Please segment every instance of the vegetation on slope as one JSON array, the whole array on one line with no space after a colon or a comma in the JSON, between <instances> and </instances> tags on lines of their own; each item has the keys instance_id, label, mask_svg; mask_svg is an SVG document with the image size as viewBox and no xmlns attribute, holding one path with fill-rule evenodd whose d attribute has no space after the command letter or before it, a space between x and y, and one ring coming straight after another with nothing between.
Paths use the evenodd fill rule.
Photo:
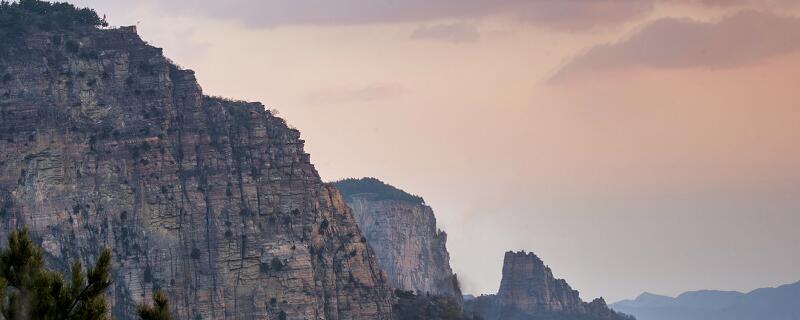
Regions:
<instances>
[{"instance_id":1,"label":"vegetation on slope","mask_svg":"<svg viewBox=\"0 0 800 320\"><path fill-rule=\"evenodd\" d=\"M482 320L479 316L465 314L459 304L451 298L442 296L416 295L413 292L396 289L395 294L398 300L393 309L394 318L400 320Z\"/></svg>"},{"instance_id":2,"label":"vegetation on slope","mask_svg":"<svg viewBox=\"0 0 800 320\"><path fill-rule=\"evenodd\" d=\"M28 31L33 29L48 30L69 30L82 27L94 27L107 26L106 21L100 18L93 9L85 8L78 8L71 4L63 2L50 2L35 0L21 0L18 2L0 1L0 42L5 42L17 40Z\"/></svg>"},{"instance_id":3,"label":"vegetation on slope","mask_svg":"<svg viewBox=\"0 0 800 320\"><path fill-rule=\"evenodd\" d=\"M387 184L375 178L367 177L359 179L350 178L337 181L333 183L339 190L345 198L349 200L356 195L364 195L368 196L373 200L393 200L410 202L416 204L424 204L424 199L419 196L410 194L402 190Z\"/></svg>"}]
</instances>

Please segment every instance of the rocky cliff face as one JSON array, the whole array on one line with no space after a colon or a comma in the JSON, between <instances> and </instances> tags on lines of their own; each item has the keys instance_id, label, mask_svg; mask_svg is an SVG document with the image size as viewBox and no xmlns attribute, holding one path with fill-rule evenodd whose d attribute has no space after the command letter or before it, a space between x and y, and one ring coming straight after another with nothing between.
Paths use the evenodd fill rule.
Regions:
<instances>
[{"instance_id":1,"label":"rocky cliff face","mask_svg":"<svg viewBox=\"0 0 800 320\"><path fill-rule=\"evenodd\" d=\"M497 296L499 306L514 308L531 313L539 311L552 311L585 312L585 307L580 299L578 291L574 290L562 279L555 279L549 267L545 266L544 262L532 253L518 252L506 252L504 259L501 284Z\"/></svg>"},{"instance_id":2,"label":"rocky cliff face","mask_svg":"<svg viewBox=\"0 0 800 320\"><path fill-rule=\"evenodd\" d=\"M546 266L542 260L532 253L520 252L509 252L505 253L500 289L496 295L482 296L468 302L466 308L471 312L480 314L487 319L575 319L598 320L621 320L630 318L610 310L602 298L596 299L590 303L583 302L580 298L578 291L572 289L564 279L555 279L550 268Z\"/></svg>"},{"instance_id":3,"label":"rocky cliff face","mask_svg":"<svg viewBox=\"0 0 800 320\"><path fill-rule=\"evenodd\" d=\"M108 30L85 27L63 30L31 27L23 37L0 47L0 239L5 239L10 229L27 227L44 247L50 266L66 268L72 260L92 261L104 245L114 248L114 284L110 294L116 318L131 319L134 304L148 300L158 287L167 291L178 319L386 319L391 316L392 294L385 276L361 234L349 209L335 188L322 182L304 149L300 134L259 104L205 97L192 71L178 68L162 55L162 51L143 42L132 27Z\"/></svg>"},{"instance_id":4,"label":"rocky cliff face","mask_svg":"<svg viewBox=\"0 0 800 320\"><path fill-rule=\"evenodd\" d=\"M346 201L352 209L358 224L367 240L375 251L380 265L387 273L392 287L424 294L441 295L455 298L460 304L461 294L456 278L451 269L449 262L449 254L446 248L447 234L437 228L435 215L430 207L424 204L422 198L411 195L370 177L358 180L352 179L335 183L344 193Z\"/></svg>"}]
</instances>

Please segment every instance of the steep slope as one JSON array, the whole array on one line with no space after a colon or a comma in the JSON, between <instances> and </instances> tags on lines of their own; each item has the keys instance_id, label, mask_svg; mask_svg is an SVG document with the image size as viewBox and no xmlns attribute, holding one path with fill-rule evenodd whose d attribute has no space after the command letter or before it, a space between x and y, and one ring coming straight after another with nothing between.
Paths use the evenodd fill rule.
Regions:
<instances>
[{"instance_id":1,"label":"steep slope","mask_svg":"<svg viewBox=\"0 0 800 320\"><path fill-rule=\"evenodd\" d=\"M613 309L634 315L641 320L669 320L673 319L692 320L783 320L800 319L800 282L785 285L775 288L762 288L747 293L707 290L687 292L682 294L675 298L660 296L657 301L653 301L651 294L642 294L634 300L624 300L611 305Z\"/></svg>"},{"instance_id":2,"label":"steep slope","mask_svg":"<svg viewBox=\"0 0 800 320\"><path fill-rule=\"evenodd\" d=\"M166 290L179 319L389 319L394 295L369 246L364 242L351 212L336 189L322 182L304 149L300 134L259 104L204 97L192 71L177 68L157 49L140 40L133 27L104 30L81 24L65 28L30 23L1 31L7 36L0 51L0 206L0 239L5 239L10 229L27 227L45 249L49 265L65 269L72 260L90 261L104 245L114 248L112 302L114 315L120 319L132 319L134 304L148 300L158 287ZM22 20L46 23L50 18L35 18L50 11L41 10Z\"/></svg>"},{"instance_id":3,"label":"steep slope","mask_svg":"<svg viewBox=\"0 0 800 320\"><path fill-rule=\"evenodd\" d=\"M449 262L449 254L446 248L447 234L437 228L435 215L430 207L424 204L422 198L407 193L373 178L343 180L334 183L342 192L348 205L352 208L355 218L367 241L375 251L380 265L387 273L393 287L422 294L440 295L454 297L460 304L461 294L457 280L451 269Z\"/></svg>"},{"instance_id":4,"label":"steep slope","mask_svg":"<svg viewBox=\"0 0 800 320\"><path fill-rule=\"evenodd\" d=\"M622 320L630 318L610 310L602 298L596 299L590 303L583 302L580 298L578 291L573 290L563 279L556 279L549 267L545 266L543 261L532 253L516 252L509 252L505 254L500 288L496 295L484 295L467 302L464 308L470 313L476 313L487 319L520 320L534 319L573 320Z\"/></svg>"}]
</instances>

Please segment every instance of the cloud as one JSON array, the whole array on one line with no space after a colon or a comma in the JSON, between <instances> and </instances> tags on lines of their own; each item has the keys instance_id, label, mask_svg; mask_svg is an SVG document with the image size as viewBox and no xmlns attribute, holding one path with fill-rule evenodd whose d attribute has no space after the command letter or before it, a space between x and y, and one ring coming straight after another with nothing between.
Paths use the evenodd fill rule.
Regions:
<instances>
[{"instance_id":1,"label":"cloud","mask_svg":"<svg viewBox=\"0 0 800 320\"><path fill-rule=\"evenodd\" d=\"M406 88L401 85L394 83L382 83L380 84L374 84L363 87L355 88L334 88L317 91L306 96L306 100L315 104L347 103L360 102L372 102L376 101L396 99L402 96L406 93Z\"/></svg>"},{"instance_id":2,"label":"cloud","mask_svg":"<svg viewBox=\"0 0 800 320\"><path fill-rule=\"evenodd\" d=\"M503 15L527 22L533 25L560 29L577 30L609 25L615 25L650 11L654 0L567 0L563 1L551 0L402 0L263 0L259 1L247 0L230 0L226 1L210 0L142 0L173 15L180 14L200 15L212 18L237 20L251 27L275 27L293 25L348 25L417 22L428 22L439 20L477 19L497 15ZM72 0L78 2L84 2L88 0Z\"/></svg>"},{"instance_id":3,"label":"cloud","mask_svg":"<svg viewBox=\"0 0 800 320\"><path fill-rule=\"evenodd\" d=\"M410 37L413 39L429 39L438 40L455 43L473 42L479 39L480 35L475 25L466 23L453 23L451 24L439 24L430 26L426 25L414 30Z\"/></svg>"},{"instance_id":4,"label":"cloud","mask_svg":"<svg viewBox=\"0 0 800 320\"><path fill-rule=\"evenodd\" d=\"M533 25L553 29L571 31L578 31L618 25L631 20L642 17L653 10L655 2L646 0L601 0L579 1L553 1L542 0L528 2L519 10L515 11L515 15L522 20Z\"/></svg>"},{"instance_id":5,"label":"cloud","mask_svg":"<svg viewBox=\"0 0 800 320\"><path fill-rule=\"evenodd\" d=\"M264 28L299 25L347 25L422 22L441 20L477 19L493 16L505 16L537 26L562 31L579 31L613 26L646 16L657 4L682 4L699 7L736 8L780 8L796 4L796 0L490 0L328 0L146 0L121 2L98 0L68 0L80 6L90 6L104 12L112 13L112 24L116 17L136 11L135 8L154 8L168 16L185 15L202 16L214 19L226 19L238 21L250 27Z\"/></svg>"},{"instance_id":6,"label":"cloud","mask_svg":"<svg viewBox=\"0 0 800 320\"><path fill-rule=\"evenodd\" d=\"M713 23L701 22L684 18L665 18L650 23L628 39L615 43L596 46L575 58L559 71L551 80L556 81L573 74L595 70L637 67L664 68L725 68L748 64L772 57L800 50L800 18L776 15L758 11L744 11Z\"/></svg>"},{"instance_id":7,"label":"cloud","mask_svg":"<svg viewBox=\"0 0 800 320\"><path fill-rule=\"evenodd\" d=\"M728 7L758 7L767 8L771 7L791 5L796 0L661 0L659 1L666 2L711 7L727 8Z\"/></svg>"}]
</instances>

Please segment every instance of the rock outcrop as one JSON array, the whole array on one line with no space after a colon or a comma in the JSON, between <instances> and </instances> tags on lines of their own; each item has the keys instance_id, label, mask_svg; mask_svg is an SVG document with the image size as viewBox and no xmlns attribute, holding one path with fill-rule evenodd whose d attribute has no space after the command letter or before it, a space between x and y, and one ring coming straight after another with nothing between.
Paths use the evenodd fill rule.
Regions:
<instances>
[{"instance_id":1,"label":"rock outcrop","mask_svg":"<svg viewBox=\"0 0 800 320\"><path fill-rule=\"evenodd\" d=\"M555 279L550 268L546 266L542 260L534 254L523 252L506 252L504 262L500 287L497 295L484 295L467 302L466 309L470 312L479 314L486 319L522 320L527 319L549 319L619 320L630 319L630 317L617 313L607 307L605 301L601 298L596 299L589 303L583 302L580 298L578 291L572 289L564 279Z\"/></svg>"},{"instance_id":2,"label":"rock outcrop","mask_svg":"<svg viewBox=\"0 0 800 320\"><path fill-rule=\"evenodd\" d=\"M142 41L133 28L101 29L81 24L68 29L33 24L7 31L21 34L0 47L0 239L6 239L9 230L26 227L43 246L50 266L65 269L73 260L92 261L103 246L113 247L113 286L110 292L113 314L119 319L133 319L135 304L150 300L154 290L165 289L177 319L389 319L394 298L387 280L357 226L355 219L335 187L323 183L306 152L299 132L258 104L204 96L193 71L179 68L162 55L162 51Z\"/></svg>"},{"instance_id":3,"label":"rock outcrop","mask_svg":"<svg viewBox=\"0 0 800 320\"><path fill-rule=\"evenodd\" d=\"M446 248L447 234L437 228L436 218L431 208L425 204L422 198L407 193L373 178L341 180L335 184L343 193L348 204L352 209L358 224L367 241L376 253L380 265L387 273L393 287L422 294L450 296L460 303L461 294L457 279L451 269L449 262L449 254Z\"/></svg>"}]
</instances>

